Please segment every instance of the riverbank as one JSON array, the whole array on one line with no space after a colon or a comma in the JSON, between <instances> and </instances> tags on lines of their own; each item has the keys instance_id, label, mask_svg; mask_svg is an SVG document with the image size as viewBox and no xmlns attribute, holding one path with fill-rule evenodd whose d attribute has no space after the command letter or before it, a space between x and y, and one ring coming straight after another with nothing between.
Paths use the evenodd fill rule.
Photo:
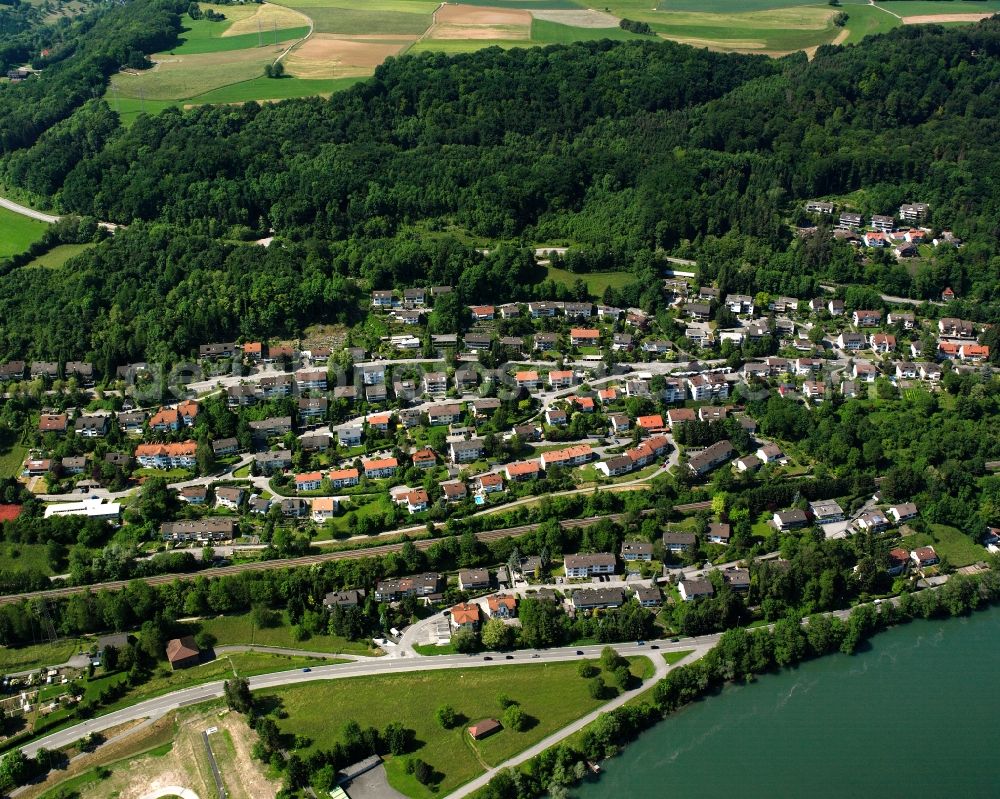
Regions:
<instances>
[{"instance_id":1,"label":"riverbank","mask_svg":"<svg viewBox=\"0 0 1000 799\"><path fill-rule=\"evenodd\" d=\"M883 630L907 631L906 622L920 619L941 625L947 616L966 616L975 609L988 608L987 617L1000 616L995 604L1000 600L1000 572L992 571L970 576L956 574L942 588L901 595L898 601L856 606L845 623L831 616L816 616L801 624L793 620L781 620L771 628L730 630L722 636L718 645L699 661L673 670L643 697L647 700L603 715L578 738L544 753L517 772L501 772L490 785L475 794L478 799L499 799L515 788L520 796L540 797L553 791L565 797L565 787L578 783L587 773L585 763L611 758L647 730L672 729L673 714L697 702L697 707L726 704L698 701L707 696L741 689L748 681L794 677L801 662L809 666L830 660L821 657L838 651L847 654L870 651L869 639ZM864 740L864 751L869 758L874 739L867 734L868 713L864 708L852 723L852 734L841 737ZM895 697L898 703L916 703L918 713L923 693L920 685L896 686ZM929 739L911 752L912 757L922 758L933 752ZM639 795L626 789L608 792L605 784L598 782L600 792L587 795ZM646 771L647 784L663 784L661 773L652 777ZM981 692L989 683L987 677L974 683ZM611 771L619 764L609 761L603 771ZM734 768L730 771L745 776L749 769ZM816 714L816 726L823 729L822 717ZM937 717L922 715L924 730L928 719ZM994 672L995 658L986 659ZM718 746L712 752L717 767ZM913 764L915 771L926 761ZM747 763L752 768L760 759ZM949 700L949 709L958 706ZM857 660L845 661L853 667Z\"/></svg>"}]
</instances>

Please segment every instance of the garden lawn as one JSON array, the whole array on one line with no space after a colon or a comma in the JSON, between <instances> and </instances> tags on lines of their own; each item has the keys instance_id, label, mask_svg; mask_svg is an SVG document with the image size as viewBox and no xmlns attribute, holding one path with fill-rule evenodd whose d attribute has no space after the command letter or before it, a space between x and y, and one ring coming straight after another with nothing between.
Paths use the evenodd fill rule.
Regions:
<instances>
[{"instance_id":1,"label":"garden lawn","mask_svg":"<svg viewBox=\"0 0 1000 799\"><path fill-rule=\"evenodd\" d=\"M902 543L910 550L920 546L932 545L940 558L947 558L951 565L958 567L966 566L979 561L985 560L987 553L984 547L976 543L966 535L956 528L939 524L929 524L927 533L917 533L903 538Z\"/></svg>"},{"instance_id":2,"label":"garden lawn","mask_svg":"<svg viewBox=\"0 0 1000 799\"><path fill-rule=\"evenodd\" d=\"M217 617L200 621L190 625L197 628L191 632L204 631L216 637L216 646L237 645L250 645L267 646L337 654L345 653L364 655L373 654L370 646L364 642L351 641L337 636L315 635L303 641L296 641L286 615L282 613L281 623L275 627L259 628L254 625L250 614Z\"/></svg>"},{"instance_id":3,"label":"garden lawn","mask_svg":"<svg viewBox=\"0 0 1000 799\"><path fill-rule=\"evenodd\" d=\"M582 280L586 285L591 296L600 299L608 287L619 289L635 281L635 276L628 272L594 272L583 274L577 274L561 269L548 266L546 278L571 288L577 280Z\"/></svg>"},{"instance_id":4,"label":"garden lawn","mask_svg":"<svg viewBox=\"0 0 1000 799\"><path fill-rule=\"evenodd\" d=\"M24 544L3 542L0 546L0 561L7 570L35 570L47 575L53 575L48 559L47 548L46 544Z\"/></svg>"},{"instance_id":5,"label":"garden lawn","mask_svg":"<svg viewBox=\"0 0 1000 799\"><path fill-rule=\"evenodd\" d=\"M15 477L22 472L24 458L28 452L27 448L19 444L16 444L1 454L0 455L0 478Z\"/></svg>"},{"instance_id":6,"label":"garden lawn","mask_svg":"<svg viewBox=\"0 0 1000 799\"><path fill-rule=\"evenodd\" d=\"M578 675L578 660L564 663L528 664L372 676L289 686L275 692L288 716L278 723L283 733L308 736L312 741L309 751L328 748L341 737L345 723L354 719L363 727L374 726L381 729L394 720L415 731L418 744L414 754L444 776L434 790L416 784L404 771L405 757L390 758L385 764L390 784L417 799L445 794L484 772L480 760L493 767L603 704L590 696L587 681ZM480 742L472 742L465 729L470 723L503 715L497 697L502 692L519 703L532 721L522 733L504 730ZM448 703L463 717L462 723L452 730L442 729L435 717L436 709ZM632 658L633 673L640 674L649 666L647 657Z\"/></svg>"},{"instance_id":7,"label":"garden lawn","mask_svg":"<svg viewBox=\"0 0 1000 799\"><path fill-rule=\"evenodd\" d=\"M64 639L53 643L45 643L13 648L9 647L0 647L0 673L8 673L32 670L48 666L57 665L67 662L74 654L89 647L94 642L83 639Z\"/></svg>"},{"instance_id":8,"label":"garden lawn","mask_svg":"<svg viewBox=\"0 0 1000 799\"><path fill-rule=\"evenodd\" d=\"M47 228L48 224L13 212L0 206L0 259L23 252L33 243L41 238Z\"/></svg>"}]
</instances>

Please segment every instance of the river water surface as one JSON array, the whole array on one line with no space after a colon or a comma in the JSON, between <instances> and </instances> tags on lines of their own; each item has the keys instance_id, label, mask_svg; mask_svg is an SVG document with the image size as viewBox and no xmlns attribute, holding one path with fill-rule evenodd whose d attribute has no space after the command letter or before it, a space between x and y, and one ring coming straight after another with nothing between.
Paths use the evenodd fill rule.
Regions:
<instances>
[{"instance_id":1,"label":"river water surface","mask_svg":"<svg viewBox=\"0 0 1000 799\"><path fill-rule=\"evenodd\" d=\"M861 799L865 797L1000 797L1000 609L989 609L965 618L934 622L918 621L874 636L869 649L853 656L832 655L748 684L728 688L669 717L628 746L621 756L605 762L601 778L573 790L578 799L676 797L680 799L808 797L812 799Z\"/></svg>"}]
</instances>

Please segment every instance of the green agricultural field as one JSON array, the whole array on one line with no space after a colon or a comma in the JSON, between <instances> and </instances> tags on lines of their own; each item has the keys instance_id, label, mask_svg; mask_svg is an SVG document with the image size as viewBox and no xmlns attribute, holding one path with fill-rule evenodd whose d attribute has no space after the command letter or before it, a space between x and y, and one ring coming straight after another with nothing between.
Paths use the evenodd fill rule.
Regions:
<instances>
[{"instance_id":1,"label":"green agricultural field","mask_svg":"<svg viewBox=\"0 0 1000 799\"><path fill-rule=\"evenodd\" d=\"M394 720L415 731L419 744L415 754L443 776L433 791L416 783L404 770L404 758L391 758L385 763L390 784L416 799L444 795L483 772L483 763L494 766L603 704L590 696L587 681L578 676L578 661L564 663L511 665L460 670L444 670L324 681L281 688L275 693L288 717L279 722L282 732L309 737L312 742L309 751L327 748L340 739L344 725L351 720L381 729ZM464 728L470 723L503 714L497 698L501 692L518 702L534 723L521 733L504 730L480 742L472 742ZM451 730L444 730L434 718L437 707L449 704L464 718L463 723ZM647 657L631 658L633 674L640 675L650 666Z\"/></svg>"},{"instance_id":2,"label":"green agricultural field","mask_svg":"<svg viewBox=\"0 0 1000 799\"><path fill-rule=\"evenodd\" d=\"M286 0L283 4L310 17L313 21L317 33L385 35L383 34L422 35L432 24L432 13L439 5L429 0L372 0L360 3L355 0Z\"/></svg>"},{"instance_id":3,"label":"green agricultural field","mask_svg":"<svg viewBox=\"0 0 1000 799\"><path fill-rule=\"evenodd\" d=\"M874 6L867 5L865 6L851 6L846 9L849 16L846 26L848 35L843 44L856 44L868 35L885 33L900 25L901 21Z\"/></svg>"},{"instance_id":4,"label":"green agricultural field","mask_svg":"<svg viewBox=\"0 0 1000 799\"><path fill-rule=\"evenodd\" d=\"M657 12L693 12L716 13L743 13L791 8L809 5L820 5L816 3L811 3L806 0L661 0L656 7ZM615 8L623 4L616 2Z\"/></svg>"},{"instance_id":5,"label":"green agricultural field","mask_svg":"<svg viewBox=\"0 0 1000 799\"><path fill-rule=\"evenodd\" d=\"M368 655L372 654L371 648L364 642L351 641L337 636L315 635L305 640L299 641L295 640L292 629L283 613L279 624L273 627L259 628L254 625L250 614L233 615L204 620L191 624L191 634L203 631L211 634L216 637L217 646L236 645L252 645L276 647L337 654L347 653L351 654Z\"/></svg>"},{"instance_id":6,"label":"green agricultural field","mask_svg":"<svg viewBox=\"0 0 1000 799\"><path fill-rule=\"evenodd\" d=\"M505 50L519 47L523 48L531 46L531 42L527 40L446 40L424 39L416 42L407 50L407 54L416 54L426 52L442 53L448 55L453 55L472 52L491 47L498 47Z\"/></svg>"},{"instance_id":7,"label":"green agricultural field","mask_svg":"<svg viewBox=\"0 0 1000 799\"><path fill-rule=\"evenodd\" d=\"M948 559L952 566L959 567L966 566L985 559L987 555L985 548L978 544L958 529L946 525L930 524L926 533L918 533L902 538L903 544L911 550L920 546L933 545L939 557Z\"/></svg>"},{"instance_id":8,"label":"green agricultural field","mask_svg":"<svg viewBox=\"0 0 1000 799\"><path fill-rule=\"evenodd\" d=\"M40 239L48 226L47 224L13 212L5 208L0 207L0 259L23 252L34 242Z\"/></svg>"},{"instance_id":9,"label":"green agricultural field","mask_svg":"<svg viewBox=\"0 0 1000 799\"><path fill-rule=\"evenodd\" d=\"M878 6L902 17L924 15L980 14L987 13L1000 13L1000 0L951 0L944 2L940 0L888 0L884 2L877 2Z\"/></svg>"},{"instance_id":10,"label":"green agricultural field","mask_svg":"<svg viewBox=\"0 0 1000 799\"><path fill-rule=\"evenodd\" d=\"M274 30L263 29L261 33L251 33L225 37L220 35L204 37L196 35L198 26L206 25L216 27L226 23L214 23L201 20L196 21L186 18L184 25L185 29L180 36L181 44L169 51L172 54L196 54L231 51L258 47L264 45L270 45L293 41L302 38L308 34L310 27L304 26Z\"/></svg>"},{"instance_id":11,"label":"green agricultural field","mask_svg":"<svg viewBox=\"0 0 1000 799\"><path fill-rule=\"evenodd\" d=\"M27 264L23 268L27 269L34 268L47 268L52 269L61 267L71 258L77 255L93 246L92 244L64 244L58 245L47 252L40 255Z\"/></svg>"},{"instance_id":12,"label":"green agricultural field","mask_svg":"<svg viewBox=\"0 0 1000 799\"><path fill-rule=\"evenodd\" d=\"M639 39L650 39L650 37L632 33L618 27L608 28L586 28L562 24L546 20L534 19L531 28L531 43L536 44L552 44L609 39L614 40Z\"/></svg>"},{"instance_id":13,"label":"green agricultural field","mask_svg":"<svg viewBox=\"0 0 1000 799\"><path fill-rule=\"evenodd\" d=\"M589 292L593 297L601 298L608 287L619 289L635 281L635 276L628 272L595 272L578 274L550 266L547 270L547 279L571 288L577 280L583 280L586 284Z\"/></svg>"}]
</instances>

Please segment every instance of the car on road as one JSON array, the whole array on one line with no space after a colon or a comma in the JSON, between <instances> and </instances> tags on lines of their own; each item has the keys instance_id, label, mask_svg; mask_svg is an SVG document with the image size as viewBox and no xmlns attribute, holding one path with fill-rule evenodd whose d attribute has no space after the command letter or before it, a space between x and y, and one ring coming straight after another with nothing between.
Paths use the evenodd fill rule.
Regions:
<instances>
[{"instance_id":1,"label":"car on road","mask_svg":"<svg viewBox=\"0 0 1000 799\"><path fill-rule=\"evenodd\" d=\"M533 659L536 659L540 657L541 656L537 653L534 653L532 656Z\"/></svg>"},{"instance_id":2,"label":"car on road","mask_svg":"<svg viewBox=\"0 0 1000 799\"><path fill-rule=\"evenodd\" d=\"M637 640L636 644L637 646L641 646L645 645L645 641L641 639L639 640Z\"/></svg>"},{"instance_id":3,"label":"car on road","mask_svg":"<svg viewBox=\"0 0 1000 799\"><path fill-rule=\"evenodd\" d=\"M513 660L514 658L514 656L509 654L505 656L506 661L507 660Z\"/></svg>"},{"instance_id":4,"label":"car on road","mask_svg":"<svg viewBox=\"0 0 1000 799\"><path fill-rule=\"evenodd\" d=\"M302 668L302 672L307 673L311 672L311 668L307 667L303 667L305 668Z\"/></svg>"},{"instance_id":5,"label":"car on road","mask_svg":"<svg viewBox=\"0 0 1000 799\"><path fill-rule=\"evenodd\" d=\"M659 645L655 644L650 645L650 647L651 650L657 650L659 649Z\"/></svg>"},{"instance_id":6,"label":"car on road","mask_svg":"<svg viewBox=\"0 0 1000 799\"><path fill-rule=\"evenodd\" d=\"M490 656L484 656L483 659L485 661L491 661L494 659Z\"/></svg>"},{"instance_id":7,"label":"car on road","mask_svg":"<svg viewBox=\"0 0 1000 799\"><path fill-rule=\"evenodd\" d=\"M581 650L576 650L575 654L579 656L584 655L584 652Z\"/></svg>"}]
</instances>

